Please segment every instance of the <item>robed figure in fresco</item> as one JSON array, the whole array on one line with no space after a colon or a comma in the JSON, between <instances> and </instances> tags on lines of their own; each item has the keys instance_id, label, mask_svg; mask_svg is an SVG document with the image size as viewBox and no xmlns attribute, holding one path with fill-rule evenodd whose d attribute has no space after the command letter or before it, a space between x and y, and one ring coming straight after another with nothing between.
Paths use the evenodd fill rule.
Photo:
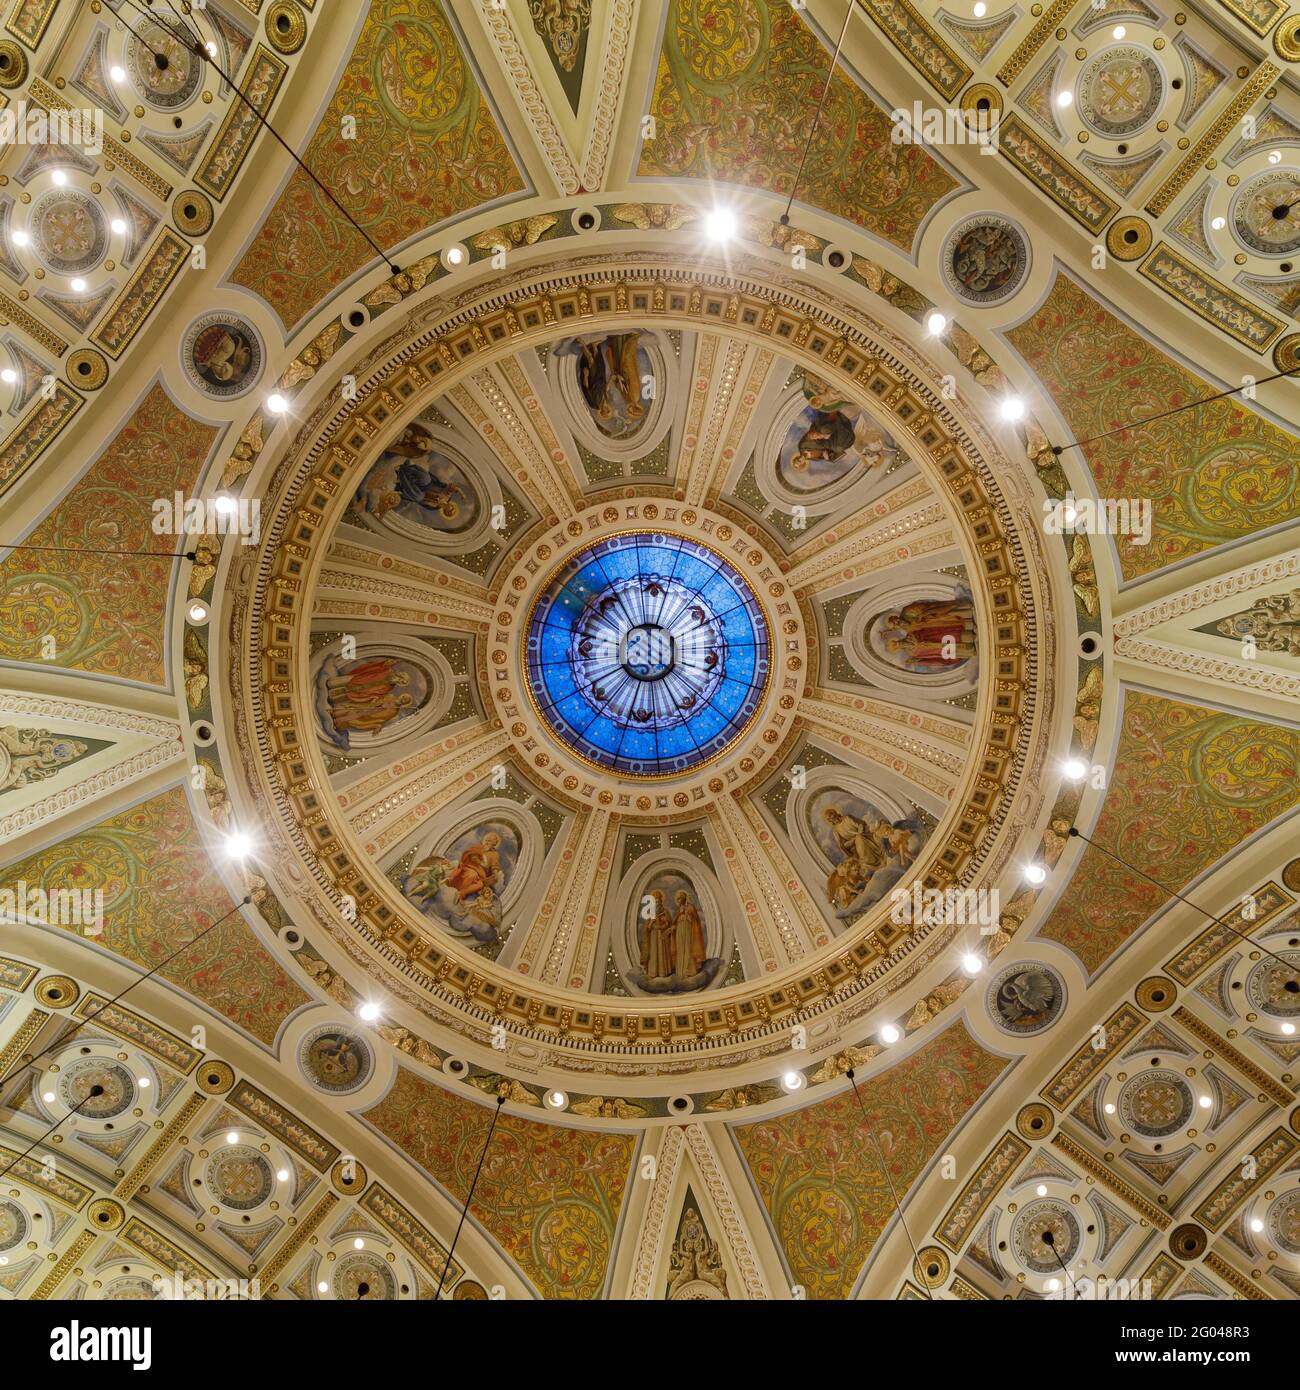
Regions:
<instances>
[{"instance_id":1,"label":"robed figure in fresco","mask_svg":"<svg viewBox=\"0 0 1300 1390\"><path fill-rule=\"evenodd\" d=\"M975 617L973 604L966 598L957 597L944 600L916 600L885 616L882 623L886 631L884 644L887 652L903 658L911 669L942 670L959 665L974 656L976 651Z\"/></svg>"},{"instance_id":2,"label":"robed figure in fresco","mask_svg":"<svg viewBox=\"0 0 1300 1390\"><path fill-rule=\"evenodd\" d=\"M376 733L414 704L414 695L406 689L410 682L410 676L400 668L397 660L389 656L351 662L341 673L325 677L326 696L334 728L341 733Z\"/></svg>"}]
</instances>

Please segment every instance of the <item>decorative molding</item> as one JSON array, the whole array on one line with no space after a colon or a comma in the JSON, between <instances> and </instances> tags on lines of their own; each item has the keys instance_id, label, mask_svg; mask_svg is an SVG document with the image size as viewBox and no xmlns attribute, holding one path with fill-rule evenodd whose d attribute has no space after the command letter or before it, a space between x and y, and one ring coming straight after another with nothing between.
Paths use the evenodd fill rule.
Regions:
<instances>
[{"instance_id":1,"label":"decorative molding","mask_svg":"<svg viewBox=\"0 0 1300 1390\"><path fill-rule=\"evenodd\" d=\"M1232 685L1290 698L1300 697L1300 677L1268 669L1257 662L1251 663L1193 652L1169 645L1135 638L1121 638L1115 642L1115 654L1152 666L1216 680Z\"/></svg>"},{"instance_id":2,"label":"decorative molding","mask_svg":"<svg viewBox=\"0 0 1300 1390\"><path fill-rule=\"evenodd\" d=\"M598 188L604 186L620 96L623 92L630 41L636 10L635 0L614 0L607 28L605 48L602 57L599 86L595 96L591 131L588 141L582 179L586 188Z\"/></svg>"},{"instance_id":3,"label":"decorative molding","mask_svg":"<svg viewBox=\"0 0 1300 1390\"><path fill-rule=\"evenodd\" d=\"M654 1297L653 1282L668 1218L668 1200L673 1190L686 1143L684 1128L675 1126L665 1130L663 1141L656 1155L656 1175L640 1230L629 1297L635 1300L648 1300Z\"/></svg>"},{"instance_id":4,"label":"decorative molding","mask_svg":"<svg viewBox=\"0 0 1300 1390\"><path fill-rule=\"evenodd\" d=\"M1279 558L1241 568L1191 587L1167 598L1148 604L1114 620L1113 631L1116 637L1132 635L1227 598L1236 597L1287 579L1300 575L1300 550Z\"/></svg>"},{"instance_id":5,"label":"decorative molding","mask_svg":"<svg viewBox=\"0 0 1300 1390\"><path fill-rule=\"evenodd\" d=\"M716 1154L707 1137L704 1126L693 1124L686 1127L686 1139L693 1159L720 1219L729 1248L737 1265L749 1300L768 1300L770 1293L762 1274L758 1256L734 1201L731 1190L720 1168Z\"/></svg>"}]
</instances>

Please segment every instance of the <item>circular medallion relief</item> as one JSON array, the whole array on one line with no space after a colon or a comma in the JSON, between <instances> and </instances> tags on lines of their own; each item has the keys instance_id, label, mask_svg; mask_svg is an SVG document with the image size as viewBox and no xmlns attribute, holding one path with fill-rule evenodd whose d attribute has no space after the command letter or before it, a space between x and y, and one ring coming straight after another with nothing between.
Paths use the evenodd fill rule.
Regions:
<instances>
[{"instance_id":1,"label":"circular medallion relief","mask_svg":"<svg viewBox=\"0 0 1300 1390\"><path fill-rule=\"evenodd\" d=\"M986 995L986 1005L998 1026L1008 1033L1024 1036L1039 1033L1050 1027L1059 1015L1065 1003L1065 989L1060 977L1048 967L1036 962L1023 962L1005 969L992 980Z\"/></svg>"},{"instance_id":2,"label":"circular medallion relief","mask_svg":"<svg viewBox=\"0 0 1300 1390\"><path fill-rule=\"evenodd\" d=\"M1117 137L1129 136L1142 129L1154 118L1164 97L1164 78L1160 66L1150 54L1133 45L1119 45L1102 50L1084 69L1079 84L1077 104L1081 119L1097 133Z\"/></svg>"},{"instance_id":3,"label":"circular medallion relief","mask_svg":"<svg viewBox=\"0 0 1300 1390\"><path fill-rule=\"evenodd\" d=\"M182 367L192 384L206 396L222 399L240 396L254 386L260 375L264 354L260 336L247 320L229 313L222 312L205 315L196 321L186 333L181 346Z\"/></svg>"},{"instance_id":4,"label":"circular medallion relief","mask_svg":"<svg viewBox=\"0 0 1300 1390\"><path fill-rule=\"evenodd\" d=\"M74 189L60 188L43 194L34 203L29 220L30 234L34 248L47 266L57 273L71 275L83 273L99 265L107 252L109 240L109 226L103 210L95 199Z\"/></svg>"},{"instance_id":5,"label":"circular medallion relief","mask_svg":"<svg viewBox=\"0 0 1300 1390\"><path fill-rule=\"evenodd\" d=\"M1283 951L1259 961L1251 970L1247 978L1247 993L1252 1007L1273 1017L1289 1019L1300 1015L1300 993L1287 988L1288 983L1294 983L1296 967L1300 967L1300 951Z\"/></svg>"},{"instance_id":6,"label":"circular medallion relief","mask_svg":"<svg viewBox=\"0 0 1300 1390\"><path fill-rule=\"evenodd\" d=\"M127 45L127 65L134 84L144 100L154 107L165 110L174 110L187 104L198 90L204 68L174 35L155 21L144 21Z\"/></svg>"},{"instance_id":7,"label":"circular medallion relief","mask_svg":"<svg viewBox=\"0 0 1300 1390\"><path fill-rule=\"evenodd\" d=\"M3 1199L0 1203L0 1252L11 1250L26 1239L30 1226L26 1212L16 1204Z\"/></svg>"},{"instance_id":8,"label":"circular medallion relief","mask_svg":"<svg viewBox=\"0 0 1300 1390\"><path fill-rule=\"evenodd\" d=\"M537 712L552 734L585 762L629 776L662 777L688 771L719 756L743 733L757 712L769 675L768 627L764 613L747 581L720 555L700 543L668 535L644 532L614 536L577 553L550 577L535 600L526 628L526 665L529 695Z\"/></svg>"},{"instance_id":9,"label":"circular medallion relief","mask_svg":"<svg viewBox=\"0 0 1300 1390\"><path fill-rule=\"evenodd\" d=\"M1030 267L1029 243L1018 227L1007 219L991 215L981 215L964 220L947 237L941 255L941 267L949 287L957 297L971 304L992 305L1000 303L1014 295L1024 282Z\"/></svg>"},{"instance_id":10,"label":"circular medallion relief","mask_svg":"<svg viewBox=\"0 0 1300 1390\"><path fill-rule=\"evenodd\" d=\"M209 1159L205 1172L206 1185L220 1203L235 1210L251 1210L263 1204L270 1196L273 1188L274 1176L270 1163L258 1149L250 1145L234 1145L220 1150Z\"/></svg>"},{"instance_id":11,"label":"circular medallion relief","mask_svg":"<svg viewBox=\"0 0 1300 1390\"><path fill-rule=\"evenodd\" d=\"M1292 1254L1300 1254L1300 1189L1295 1189L1284 1194L1270 1204L1267 1214L1267 1228L1271 1242Z\"/></svg>"},{"instance_id":12,"label":"circular medallion relief","mask_svg":"<svg viewBox=\"0 0 1300 1390\"><path fill-rule=\"evenodd\" d=\"M311 1081L322 1090L339 1094L355 1091L365 1084L373 1071L373 1055L369 1046L358 1033L334 1025L324 1025L313 1030L304 1038L299 1050L300 1065Z\"/></svg>"},{"instance_id":13,"label":"circular medallion relief","mask_svg":"<svg viewBox=\"0 0 1300 1390\"><path fill-rule=\"evenodd\" d=\"M1052 1199L1043 1199L1028 1204L1016 1215L1012 1229L1012 1239L1015 1250L1023 1264L1037 1273L1058 1273L1063 1262L1067 1266L1077 1253L1080 1245L1080 1229L1077 1219L1068 1204Z\"/></svg>"},{"instance_id":14,"label":"circular medallion relief","mask_svg":"<svg viewBox=\"0 0 1300 1390\"><path fill-rule=\"evenodd\" d=\"M1177 1132L1190 1122L1195 1104L1193 1093L1186 1080L1176 1072L1168 1069L1149 1069L1134 1076L1122 1088L1119 1099L1119 1114L1125 1127L1149 1138L1161 1138Z\"/></svg>"},{"instance_id":15,"label":"circular medallion relief","mask_svg":"<svg viewBox=\"0 0 1300 1390\"><path fill-rule=\"evenodd\" d=\"M108 1120L120 1115L134 1103L136 1092L135 1083L130 1073L116 1062L96 1057L75 1059L65 1066L60 1076L58 1091L62 1103L70 1110L76 1110L79 1116L95 1120ZM91 1094L96 1086L101 1087L100 1094Z\"/></svg>"},{"instance_id":16,"label":"circular medallion relief","mask_svg":"<svg viewBox=\"0 0 1300 1390\"><path fill-rule=\"evenodd\" d=\"M398 1291L395 1276L383 1260L367 1253L362 1252L345 1256L337 1262L333 1278L333 1288L337 1297L350 1300L391 1300L396 1298Z\"/></svg>"},{"instance_id":17,"label":"circular medallion relief","mask_svg":"<svg viewBox=\"0 0 1300 1390\"><path fill-rule=\"evenodd\" d=\"M1246 247L1266 256L1288 255L1300 249L1300 170L1284 168L1265 171L1248 180L1235 195L1232 206L1232 225L1238 240Z\"/></svg>"}]
</instances>

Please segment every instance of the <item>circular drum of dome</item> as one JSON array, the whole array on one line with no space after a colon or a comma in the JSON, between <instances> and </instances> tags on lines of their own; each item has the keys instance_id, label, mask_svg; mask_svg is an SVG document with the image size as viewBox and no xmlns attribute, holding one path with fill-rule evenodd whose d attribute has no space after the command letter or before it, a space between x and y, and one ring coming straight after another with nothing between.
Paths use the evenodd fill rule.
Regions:
<instances>
[{"instance_id":1,"label":"circular drum of dome","mask_svg":"<svg viewBox=\"0 0 1300 1390\"><path fill-rule=\"evenodd\" d=\"M530 700L552 734L587 764L632 777L667 777L692 770L718 757L744 733L759 709L770 671L768 623L750 584L721 556L700 542L660 533L636 532L612 536L572 556L543 585L527 622L525 657Z\"/></svg>"}]
</instances>

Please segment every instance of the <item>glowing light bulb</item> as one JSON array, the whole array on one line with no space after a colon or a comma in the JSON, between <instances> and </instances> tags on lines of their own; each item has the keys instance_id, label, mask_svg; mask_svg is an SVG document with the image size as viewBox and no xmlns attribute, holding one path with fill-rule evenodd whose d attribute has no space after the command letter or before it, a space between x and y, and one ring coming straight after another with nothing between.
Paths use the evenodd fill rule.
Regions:
<instances>
[{"instance_id":1,"label":"glowing light bulb","mask_svg":"<svg viewBox=\"0 0 1300 1390\"><path fill-rule=\"evenodd\" d=\"M1057 105L1061 108L1067 108L1072 105L1073 99L1073 92L1067 89L1057 94Z\"/></svg>"},{"instance_id":2,"label":"glowing light bulb","mask_svg":"<svg viewBox=\"0 0 1300 1390\"><path fill-rule=\"evenodd\" d=\"M946 316L936 311L929 314L926 321L927 329L931 335L937 336L943 332L947 326Z\"/></svg>"},{"instance_id":3,"label":"glowing light bulb","mask_svg":"<svg viewBox=\"0 0 1300 1390\"><path fill-rule=\"evenodd\" d=\"M1271 151L1268 156L1268 162L1271 164L1276 164L1280 162L1282 157L1280 151Z\"/></svg>"},{"instance_id":4,"label":"glowing light bulb","mask_svg":"<svg viewBox=\"0 0 1300 1390\"><path fill-rule=\"evenodd\" d=\"M290 1175L287 1169L279 1169L276 1175L278 1181L285 1182L289 1180Z\"/></svg>"},{"instance_id":5,"label":"glowing light bulb","mask_svg":"<svg viewBox=\"0 0 1300 1390\"><path fill-rule=\"evenodd\" d=\"M1024 869L1024 877L1029 883L1037 885L1043 883L1047 876L1047 870L1043 865L1036 863L1031 863Z\"/></svg>"},{"instance_id":6,"label":"glowing light bulb","mask_svg":"<svg viewBox=\"0 0 1300 1390\"><path fill-rule=\"evenodd\" d=\"M1285 1022L1281 1024L1281 1032L1288 1036L1293 1035L1296 1031L1295 1025L1289 1022Z\"/></svg>"},{"instance_id":7,"label":"glowing light bulb","mask_svg":"<svg viewBox=\"0 0 1300 1390\"><path fill-rule=\"evenodd\" d=\"M65 186L68 181L68 177L65 171L57 169L52 172L52 180L56 186Z\"/></svg>"},{"instance_id":8,"label":"glowing light bulb","mask_svg":"<svg viewBox=\"0 0 1300 1390\"><path fill-rule=\"evenodd\" d=\"M80 277L76 277L71 280L70 285L72 290L78 293L83 292L86 288L86 281Z\"/></svg>"},{"instance_id":9,"label":"glowing light bulb","mask_svg":"<svg viewBox=\"0 0 1300 1390\"><path fill-rule=\"evenodd\" d=\"M210 57L215 58L218 54L218 49L215 41L209 40L204 45L206 51Z\"/></svg>"},{"instance_id":10,"label":"glowing light bulb","mask_svg":"<svg viewBox=\"0 0 1300 1390\"><path fill-rule=\"evenodd\" d=\"M1251 1219L1250 1223L1250 1227L1253 1232L1262 1232L1264 1228L1264 1223L1262 1219L1256 1217Z\"/></svg>"},{"instance_id":11,"label":"glowing light bulb","mask_svg":"<svg viewBox=\"0 0 1300 1390\"><path fill-rule=\"evenodd\" d=\"M735 236L737 228L736 216L729 209L721 208L713 208L705 218L705 230L708 237L715 241L726 241Z\"/></svg>"},{"instance_id":12,"label":"glowing light bulb","mask_svg":"<svg viewBox=\"0 0 1300 1390\"><path fill-rule=\"evenodd\" d=\"M113 65L110 69L110 74L111 80L115 83L123 83L126 79L126 71L119 65Z\"/></svg>"},{"instance_id":13,"label":"glowing light bulb","mask_svg":"<svg viewBox=\"0 0 1300 1390\"><path fill-rule=\"evenodd\" d=\"M224 846L227 857L239 860L246 858L252 851L252 839L246 833L235 831L227 835Z\"/></svg>"},{"instance_id":14,"label":"glowing light bulb","mask_svg":"<svg viewBox=\"0 0 1300 1390\"><path fill-rule=\"evenodd\" d=\"M880 1029L879 1036L882 1042L886 1045L892 1045L897 1042L902 1037L901 1031L895 1024L887 1023Z\"/></svg>"},{"instance_id":15,"label":"glowing light bulb","mask_svg":"<svg viewBox=\"0 0 1300 1390\"><path fill-rule=\"evenodd\" d=\"M56 1097L55 1092L51 1091L42 1092L42 1100L47 1104L55 1102Z\"/></svg>"},{"instance_id":16,"label":"glowing light bulb","mask_svg":"<svg viewBox=\"0 0 1300 1390\"><path fill-rule=\"evenodd\" d=\"M367 1022L376 1020L380 1015L380 1009L379 1005L373 1002L366 1002L359 1008L359 1016L362 1020Z\"/></svg>"},{"instance_id":17,"label":"glowing light bulb","mask_svg":"<svg viewBox=\"0 0 1300 1390\"><path fill-rule=\"evenodd\" d=\"M120 235L125 233L127 229L127 225L124 219L118 218L113 218L110 223L111 228L114 233Z\"/></svg>"},{"instance_id":18,"label":"glowing light bulb","mask_svg":"<svg viewBox=\"0 0 1300 1390\"><path fill-rule=\"evenodd\" d=\"M1039 1184L1036 1188L1036 1194L1040 1197L1046 1197L1048 1190L1046 1184Z\"/></svg>"},{"instance_id":19,"label":"glowing light bulb","mask_svg":"<svg viewBox=\"0 0 1300 1390\"><path fill-rule=\"evenodd\" d=\"M1077 758L1070 758L1065 761L1062 768L1064 774L1068 779L1077 781L1086 776L1087 766L1083 761Z\"/></svg>"},{"instance_id":20,"label":"glowing light bulb","mask_svg":"<svg viewBox=\"0 0 1300 1390\"><path fill-rule=\"evenodd\" d=\"M327 1282L322 1280L318 1282L317 1287L319 1293L326 1293L329 1287Z\"/></svg>"},{"instance_id":21,"label":"glowing light bulb","mask_svg":"<svg viewBox=\"0 0 1300 1390\"><path fill-rule=\"evenodd\" d=\"M1118 41L1123 39L1126 35L1126 29L1124 25L1117 25L1113 30L1113 38Z\"/></svg>"},{"instance_id":22,"label":"glowing light bulb","mask_svg":"<svg viewBox=\"0 0 1300 1390\"><path fill-rule=\"evenodd\" d=\"M1002 419L1009 422L1013 422L1022 418L1025 413L1024 403L1017 397L1012 396L1003 399L1000 404L999 411Z\"/></svg>"},{"instance_id":23,"label":"glowing light bulb","mask_svg":"<svg viewBox=\"0 0 1300 1390\"><path fill-rule=\"evenodd\" d=\"M1046 1287L1049 1292L1056 1292L1061 1288L1060 1281L1054 1278L1049 1278L1046 1283Z\"/></svg>"},{"instance_id":24,"label":"glowing light bulb","mask_svg":"<svg viewBox=\"0 0 1300 1390\"><path fill-rule=\"evenodd\" d=\"M965 973L971 976L979 975L983 967L983 961L979 956L973 953L966 953L962 959L962 967Z\"/></svg>"},{"instance_id":25,"label":"glowing light bulb","mask_svg":"<svg viewBox=\"0 0 1300 1390\"><path fill-rule=\"evenodd\" d=\"M226 1143L230 1145L234 1145L238 1143L239 1139L238 1133L234 1131L230 1131L225 1135Z\"/></svg>"},{"instance_id":26,"label":"glowing light bulb","mask_svg":"<svg viewBox=\"0 0 1300 1390\"><path fill-rule=\"evenodd\" d=\"M796 1091L802 1087L805 1079L802 1073L792 1070L786 1072L781 1079L781 1083L784 1089L788 1092Z\"/></svg>"},{"instance_id":27,"label":"glowing light bulb","mask_svg":"<svg viewBox=\"0 0 1300 1390\"><path fill-rule=\"evenodd\" d=\"M16 371L11 368L6 368L0 371L0 379L8 384L12 384L18 380Z\"/></svg>"},{"instance_id":28,"label":"glowing light bulb","mask_svg":"<svg viewBox=\"0 0 1300 1390\"><path fill-rule=\"evenodd\" d=\"M224 515L229 515L235 511L237 505L235 499L227 495L223 494L217 496L214 501L215 508L218 513Z\"/></svg>"},{"instance_id":29,"label":"glowing light bulb","mask_svg":"<svg viewBox=\"0 0 1300 1390\"><path fill-rule=\"evenodd\" d=\"M14 244L18 246L24 247L28 245L30 240L29 235L24 231L20 229L16 229L11 234L11 238Z\"/></svg>"},{"instance_id":30,"label":"glowing light bulb","mask_svg":"<svg viewBox=\"0 0 1300 1390\"><path fill-rule=\"evenodd\" d=\"M973 13L976 18L981 18L986 14L987 8L985 0L977 0L973 7Z\"/></svg>"},{"instance_id":31,"label":"glowing light bulb","mask_svg":"<svg viewBox=\"0 0 1300 1390\"><path fill-rule=\"evenodd\" d=\"M354 1248L358 1250L364 1249L364 1240L358 1237L353 1241Z\"/></svg>"},{"instance_id":32,"label":"glowing light bulb","mask_svg":"<svg viewBox=\"0 0 1300 1390\"><path fill-rule=\"evenodd\" d=\"M446 256L448 263L454 266L459 265L465 260L465 252L458 246L452 246L447 251Z\"/></svg>"},{"instance_id":33,"label":"glowing light bulb","mask_svg":"<svg viewBox=\"0 0 1300 1390\"><path fill-rule=\"evenodd\" d=\"M189 606L187 610L187 616L190 622L194 624L198 624L204 622L208 616L207 606L200 601L194 601Z\"/></svg>"},{"instance_id":34,"label":"glowing light bulb","mask_svg":"<svg viewBox=\"0 0 1300 1390\"><path fill-rule=\"evenodd\" d=\"M267 408L274 414L280 415L285 413L288 408L288 404L285 398L276 392L267 398Z\"/></svg>"},{"instance_id":35,"label":"glowing light bulb","mask_svg":"<svg viewBox=\"0 0 1300 1390\"><path fill-rule=\"evenodd\" d=\"M1104 1106L1105 1114L1112 1115L1116 1112L1116 1107L1114 1103L1108 1102Z\"/></svg>"},{"instance_id":36,"label":"glowing light bulb","mask_svg":"<svg viewBox=\"0 0 1300 1390\"><path fill-rule=\"evenodd\" d=\"M1209 1109L1212 1105L1212 1099L1207 1095L1202 1095L1199 1099L1199 1106L1203 1109Z\"/></svg>"},{"instance_id":37,"label":"glowing light bulb","mask_svg":"<svg viewBox=\"0 0 1300 1390\"><path fill-rule=\"evenodd\" d=\"M141 1077L137 1079L137 1084L140 1089L148 1089L152 1083L148 1077Z\"/></svg>"},{"instance_id":38,"label":"glowing light bulb","mask_svg":"<svg viewBox=\"0 0 1300 1390\"><path fill-rule=\"evenodd\" d=\"M1226 225L1226 219L1222 216L1217 216L1211 220L1211 226L1214 231L1222 230Z\"/></svg>"},{"instance_id":39,"label":"glowing light bulb","mask_svg":"<svg viewBox=\"0 0 1300 1390\"><path fill-rule=\"evenodd\" d=\"M557 1110L565 1108L568 1102L568 1097L563 1091L556 1089L547 1092L544 1098L547 1106Z\"/></svg>"}]
</instances>

